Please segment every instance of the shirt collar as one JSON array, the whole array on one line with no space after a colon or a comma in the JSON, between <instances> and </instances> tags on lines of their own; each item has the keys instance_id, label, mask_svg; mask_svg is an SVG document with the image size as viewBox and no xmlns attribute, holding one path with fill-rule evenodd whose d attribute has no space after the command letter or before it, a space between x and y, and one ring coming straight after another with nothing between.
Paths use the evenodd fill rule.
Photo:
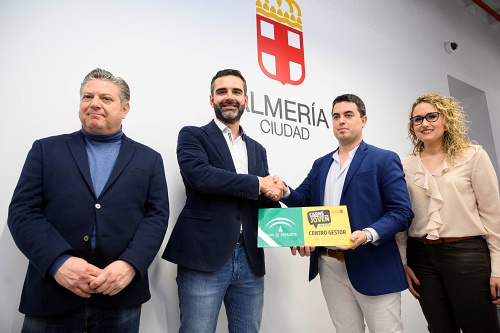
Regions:
<instances>
[{"instance_id":1,"label":"shirt collar","mask_svg":"<svg viewBox=\"0 0 500 333\"><path fill-rule=\"evenodd\" d=\"M214 121L223 134L227 133L231 133L231 129L228 127L218 119L214 117ZM239 133L242 140L245 140L245 135L246 135L242 127L240 125L239 127Z\"/></svg>"},{"instance_id":2,"label":"shirt collar","mask_svg":"<svg viewBox=\"0 0 500 333\"><path fill-rule=\"evenodd\" d=\"M349 152L349 158L352 159L360 145L358 145L350 151ZM339 150L338 147L332 155L332 158L336 160L338 160L338 152Z\"/></svg>"}]
</instances>

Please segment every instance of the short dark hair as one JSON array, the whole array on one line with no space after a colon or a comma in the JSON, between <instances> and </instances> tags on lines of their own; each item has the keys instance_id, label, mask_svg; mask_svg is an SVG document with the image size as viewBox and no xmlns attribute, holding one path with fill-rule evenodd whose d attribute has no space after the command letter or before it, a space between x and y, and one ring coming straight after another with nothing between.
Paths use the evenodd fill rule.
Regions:
<instances>
[{"instance_id":1,"label":"short dark hair","mask_svg":"<svg viewBox=\"0 0 500 333\"><path fill-rule=\"evenodd\" d=\"M225 69L218 71L211 81L210 92L213 97L214 91L214 84L215 80L221 77L228 76L234 76L238 77L243 81L244 87L244 91L245 97L247 94L247 86L245 78L243 76L239 70L233 69Z\"/></svg>"},{"instance_id":2,"label":"short dark hair","mask_svg":"<svg viewBox=\"0 0 500 333\"><path fill-rule=\"evenodd\" d=\"M355 103L361 116L362 117L366 115L366 108L364 102L357 96L353 94L344 94L335 98L332 105L332 115L333 113L333 108L337 103L342 102L351 102Z\"/></svg>"},{"instance_id":3,"label":"short dark hair","mask_svg":"<svg viewBox=\"0 0 500 333\"><path fill-rule=\"evenodd\" d=\"M92 80L97 79L110 82L114 84L118 87L118 91L120 99L122 105L130 101L130 89L127 83L123 79L119 77L115 77L113 74L108 71L98 68L96 68L89 73L84 79L82 83L81 82L80 95L81 95L83 88L85 84Z\"/></svg>"}]
</instances>

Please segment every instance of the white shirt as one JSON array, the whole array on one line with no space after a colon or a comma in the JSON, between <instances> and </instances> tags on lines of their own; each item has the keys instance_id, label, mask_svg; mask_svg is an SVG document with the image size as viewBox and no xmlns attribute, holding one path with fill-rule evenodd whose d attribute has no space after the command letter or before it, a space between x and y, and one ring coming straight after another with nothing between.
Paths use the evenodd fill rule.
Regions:
<instances>
[{"instance_id":1,"label":"white shirt","mask_svg":"<svg viewBox=\"0 0 500 333\"><path fill-rule=\"evenodd\" d=\"M217 119L215 119L215 122L222 132L227 144L231 154L235 168L237 173L242 174L248 174L248 157L247 150L245 142L243 138L243 130L237 138L233 140L232 135L231 129Z\"/></svg>"},{"instance_id":2,"label":"white shirt","mask_svg":"<svg viewBox=\"0 0 500 333\"><path fill-rule=\"evenodd\" d=\"M336 206L340 205L340 201L343 187L348 170L354 156L359 146L359 145L349 152L349 158L345 162L341 169L340 166L340 162L338 152L338 150L334 152L332 156L333 160L326 179L324 198L323 206Z\"/></svg>"}]
</instances>

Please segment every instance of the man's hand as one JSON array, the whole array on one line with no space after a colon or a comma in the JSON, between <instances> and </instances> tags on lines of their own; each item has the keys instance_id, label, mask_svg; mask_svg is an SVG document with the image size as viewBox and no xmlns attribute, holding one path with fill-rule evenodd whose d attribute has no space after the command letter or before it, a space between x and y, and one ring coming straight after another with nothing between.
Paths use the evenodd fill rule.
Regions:
<instances>
[{"instance_id":1,"label":"man's hand","mask_svg":"<svg viewBox=\"0 0 500 333\"><path fill-rule=\"evenodd\" d=\"M309 257L311 253L311 252L315 250L315 246L299 246L301 247L293 246L295 247L291 247L291 254L295 256L298 252L301 257L302 257L306 256Z\"/></svg>"},{"instance_id":2,"label":"man's hand","mask_svg":"<svg viewBox=\"0 0 500 333\"><path fill-rule=\"evenodd\" d=\"M282 189L283 193L283 194L280 198L280 200L282 196L286 194L289 190L286 184L281 180L279 176L275 175L273 175L273 180L276 186L277 186Z\"/></svg>"},{"instance_id":3,"label":"man's hand","mask_svg":"<svg viewBox=\"0 0 500 333\"><path fill-rule=\"evenodd\" d=\"M90 264L83 259L76 257L71 257L64 262L54 275L55 280L62 286L79 296L85 298L90 298L92 294L98 293L89 287L89 284L103 271L99 268Z\"/></svg>"},{"instance_id":4,"label":"man's hand","mask_svg":"<svg viewBox=\"0 0 500 333\"><path fill-rule=\"evenodd\" d=\"M136 274L135 270L132 265L122 260L118 260L113 262L103 269L101 274L94 279L90 284L90 288L96 292L111 296L115 295L125 288L132 280Z\"/></svg>"},{"instance_id":5,"label":"man's hand","mask_svg":"<svg viewBox=\"0 0 500 333\"><path fill-rule=\"evenodd\" d=\"M278 176L272 176L270 175L265 177L259 177L260 183L260 192L270 199L274 201L279 201L287 190L286 187Z\"/></svg>"},{"instance_id":6,"label":"man's hand","mask_svg":"<svg viewBox=\"0 0 500 333\"><path fill-rule=\"evenodd\" d=\"M340 246L335 246L339 249L344 250L348 250L352 249L353 250L364 243L367 239L365 234L364 231L359 230L352 232L350 239L353 243L352 245Z\"/></svg>"}]
</instances>

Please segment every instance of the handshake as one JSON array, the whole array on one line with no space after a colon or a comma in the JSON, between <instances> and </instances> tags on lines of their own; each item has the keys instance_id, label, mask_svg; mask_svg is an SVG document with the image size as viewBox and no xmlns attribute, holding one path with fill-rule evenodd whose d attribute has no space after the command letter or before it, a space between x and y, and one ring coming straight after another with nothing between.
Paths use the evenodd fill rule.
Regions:
<instances>
[{"instance_id":1,"label":"handshake","mask_svg":"<svg viewBox=\"0 0 500 333\"><path fill-rule=\"evenodd\" d=\"M269 175L265 177L259 177L260 185L260 193L264 195L274 201L279 201L288 191L288 189L284 182L276 175L273 176Z\"/></svg>"}]
</instances>

